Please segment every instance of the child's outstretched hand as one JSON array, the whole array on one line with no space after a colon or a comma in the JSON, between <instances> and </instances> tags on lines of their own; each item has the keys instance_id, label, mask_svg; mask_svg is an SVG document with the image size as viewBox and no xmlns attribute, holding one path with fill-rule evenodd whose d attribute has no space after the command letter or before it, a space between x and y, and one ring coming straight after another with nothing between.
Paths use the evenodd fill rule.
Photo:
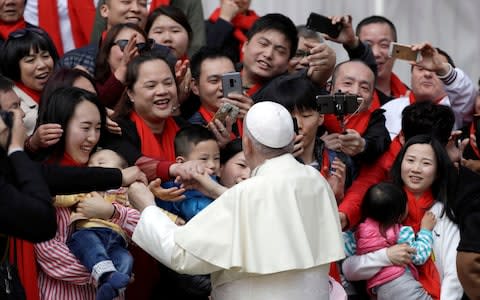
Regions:
<instances>
[{"instance_id":1,"label":"child's outstretched hand","mask_svg":"<svg viewBox=\"0 0 480 300\"><path fill-rule=\"evenodd\" d=\"M151 192L158 198L165 201L172 201L170 202L180 201L185 199L185 196L183 194L185 191L185 189L176 187L166 188L166 189L161 186L161 180L158 178L150 182L148 186Z\"/></svg>"},{"instance_id":2,"label":"child's outstretched hand","mask_svg":"<svg viewBox=\"0 0 480 300\"><path fill-rule=\"evenodd\" d=\"M421 229L426 229L431 231L437 223L435 215L431 212L427 211L424 215L421 222Z\"/></svg>"}]
</instances>

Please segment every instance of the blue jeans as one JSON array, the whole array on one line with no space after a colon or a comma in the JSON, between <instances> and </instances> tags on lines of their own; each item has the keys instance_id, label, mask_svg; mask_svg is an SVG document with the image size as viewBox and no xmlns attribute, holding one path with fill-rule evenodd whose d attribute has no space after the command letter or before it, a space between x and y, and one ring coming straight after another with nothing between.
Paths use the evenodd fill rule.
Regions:
<instances>
[{"instance_id":1,"label":"blue jeans","mask_svg":"<svg viewBox=\"0 0 480 300\"><path fill-rule=\"evenodd\" d=\"M108 228L98 227L100 228L95 228L81 229L73 233L69 240L67 240L67 244L70 250L85 267L91 272L94 266L99 262L111 260L118 272L120 272L131 276L133 264L133 258L127 249L127 245L125 239L119 234L113 230Z\"/></svg>"}]
</instances>

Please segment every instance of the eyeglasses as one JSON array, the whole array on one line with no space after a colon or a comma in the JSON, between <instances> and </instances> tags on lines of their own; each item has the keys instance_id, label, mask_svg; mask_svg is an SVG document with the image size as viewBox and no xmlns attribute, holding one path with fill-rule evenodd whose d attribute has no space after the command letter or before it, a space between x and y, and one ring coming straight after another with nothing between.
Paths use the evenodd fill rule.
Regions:
<instances>
[{"instance_id":1,"label":"eyeglasses","mask_svg":"<svg viewBox=\"0 0 480 300\"><path fill-rule=\"evenodd\" d=\"M35 27L30 27L26 28L20 29L10 33L8 37L8 39L16 39L21 38L25 36L29 33L35 33L39 35L44 36L46 35L46 32L39 28Z\"/></svg>"},{"instance_id":2,"label":"eyeglasses","mask_svg":"<svg viewBox=\"0 0 480 300\"><path fill-rule=\"evenodd\" d=\"M154 44L154 40L152 39L148 39L147 42L145 42L137 43L136 46L139 52L143 52L151 49L153 44ZM125 39L121 39L114 42L120 49L123 52L125 48L129 41L130 40Z\"/></svg>"}]
</instances>

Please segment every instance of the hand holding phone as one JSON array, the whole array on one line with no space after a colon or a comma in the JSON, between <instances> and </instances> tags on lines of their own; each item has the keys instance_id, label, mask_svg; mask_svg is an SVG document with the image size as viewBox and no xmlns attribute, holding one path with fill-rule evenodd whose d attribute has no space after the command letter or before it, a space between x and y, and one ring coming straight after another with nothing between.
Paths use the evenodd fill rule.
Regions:
<instances>
[{"instance_id":1,"label":"hand holding phone","mask_svg":"<svg viewBox=\"0 0 480 300\"><path fill-rule=\"evenodd\" d=\"M222 104L222 106L218 109L213 118L212 121L217 120L218 120L224 124L225 124L226 118L228 115L232 121L235 122L239 112L239 108L236 106L227 102Z\"/></svg>"},{"instance_id":2,"label":"hand holding phone","mask_svg":"<svg viewBox=\"0 0 480 300\"><path fill-rule=\"evenodd\" d=\"M412 61L416 62L420 61L421 57L420 51L415 51L411 49L411 45L402 44L394 42L393 41L390 45L389 52L389 56L395 58L403 60Z\"/></svg>"}]
</instances>

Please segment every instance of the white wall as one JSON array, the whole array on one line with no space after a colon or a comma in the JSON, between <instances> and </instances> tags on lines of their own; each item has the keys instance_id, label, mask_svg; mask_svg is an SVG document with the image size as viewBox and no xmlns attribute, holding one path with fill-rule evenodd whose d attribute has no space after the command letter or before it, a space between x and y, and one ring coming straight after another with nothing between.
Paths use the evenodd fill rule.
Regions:
<instances>
[{"instance_id":1,"label":"white wall","mask_svg":"<svg viewBox=\"0 0 480 300\"><path fill-rule=\"evenodd\" d=\"M477 14L480 10L480 1L476 0L331 0L252 0L251 8L261 15L272 12L278 12L287 15L297 24L304 24L311 10L326 15L335 15L348 14L352 15L354 25L367 16L374 14L381 14L393 21L397 28L399 42L406 43L413 43L428 41L441 48L451 55L457 66L464 70L476 84L480 75L480 57L479 53L480 47L480 18ZM397 61L394 69L404 82L410 83L409 66L404 61ZM203 0L205 19L218 6L219 0ZM335 46L338 62L348 58L341 47Z\"/></svg>"}]
</instances>

